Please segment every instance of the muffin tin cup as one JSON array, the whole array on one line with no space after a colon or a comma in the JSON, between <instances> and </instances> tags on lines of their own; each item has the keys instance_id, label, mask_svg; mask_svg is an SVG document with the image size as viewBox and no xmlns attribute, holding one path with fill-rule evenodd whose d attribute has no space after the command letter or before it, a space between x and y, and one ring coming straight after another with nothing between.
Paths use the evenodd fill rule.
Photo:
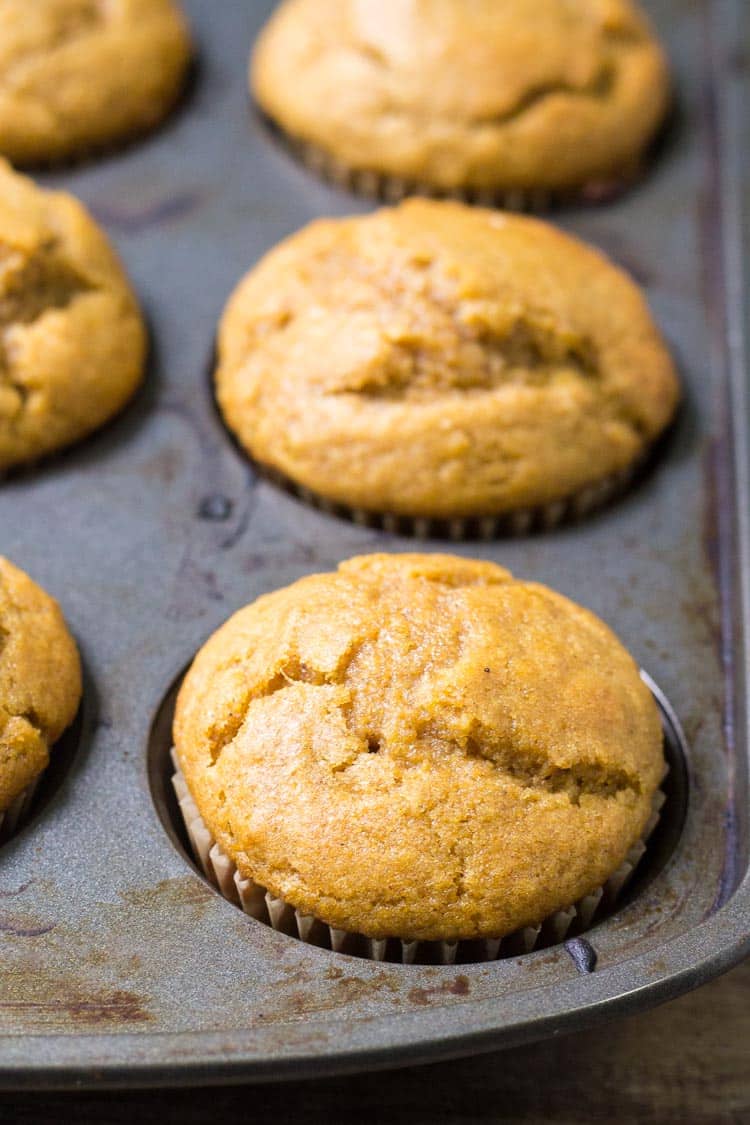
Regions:
<instances>
[{"instance_id":1,"label":"muffin tin cup","mask_svg":"<svg viewBox=\"0 0 750 1125\"><path fill-rule=\"evenodd\" d=\"M359 526L417 539L444 539L456 542L518 537L540 531L549 531L566 524L577 522L614 501L629 489L650 459L652 451L648 450L629 466L588 485L571 496L540 505L497 514L446 518L408 515L355 508L332 500L294 481L273 467L256 463L261 473L275 484L314 508L351 521Z\"/></svg>"},{"instance_id":2,"label":"muffin tin cup","mask_svg":"<svg viewBox=\"0 0 750 1125\"><path fill-rule=\"evenodd\" d=\"M532 188L441 188L426 181L383 174L373 170L359 170L350 167L319 146L286 133L274 122L266 118L266 122L275 134L298 160L317 176L336 187L358 196L388 204L395 204L410 196L417 196L452 199L472 205L517 212L544 213L559 207L610 202L626 191L644 175L645 166L642 160L607 179L593 180L579 187L567 189Z\"/></svg>"},{"instance_id":3,"label":"muffin tin cup","mask_svg":"<svg viewBox=\"0 0 750 1125\"><path fill-rule=\"evenodd\" d=\"M604 911L610 912L627 886L646 851L647 842L658 824L665 797L661 789L655 793L651 815L643 836L630 848L624 861L605 883L573 904L550 915L537 925L524 927L500 938L451 941L409 941L396 938L378 939L329 926L314 916L304 914L251 879L245 878L216 842L205 823L189 790L173 747L171 757L175 770L172 781L184 827L194 856L205 876L221 895L252 918L305 943L379 962L393 961L405 964L424 963L449 965L457 962L483 962L521 955L562 943L570 936L585 933Z\"/></svg>"},{"instance_id":4,"label":"muffin tin cup","mask_svg":"<svg viewBox=\"0 0 750 1125\"><path fill-rule=\"evenodd\" d=\"M38 783L38 778L20 793L6 809L0 813L0 843L5 842L23 823L27 817L31 808Z\"/></svg>"}]
</instances>

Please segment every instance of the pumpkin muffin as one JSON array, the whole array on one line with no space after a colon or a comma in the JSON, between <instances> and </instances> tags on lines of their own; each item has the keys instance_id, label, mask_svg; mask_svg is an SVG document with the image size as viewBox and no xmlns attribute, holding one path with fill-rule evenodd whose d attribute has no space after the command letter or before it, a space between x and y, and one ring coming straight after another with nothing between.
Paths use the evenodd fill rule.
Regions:
<instances>
[{"instance_id":1,"label":"pumpkin muffin","mask_svg":"<svg viewBox=\"0 0 750 1125\"><path fill-rule=\"evenodd\" d=\"M355 186L387 192L430 188L445 192L600 191L631 179L668 109L669 81L666 59L642 10L631 0L404 0L284 0L262 32L251 60L251 87L261 108L289 137L307 146L312 160L340 180L352 171L361 174Z\"/></svg>"},{"instance_id":2,"label":"pumpkin muffin","mask_svg":"<svg viewBox=\"0 0 750 1125\"><path fill-rule=\"evenodd\" d=\"M172 107L181 90L191 52L187 24L173 0L0 0L0 154L19 164L55 162L124 141L158 124Z\"/></svg>"},{"instance_id":3,"label":"pumpkin muffin","mask_svg":"<svg viewBox=\"0 0 750 1125\"><path fill-rule=\"evenodd\" d=\"M239 873L302 913L338 929L382 940L393 936L408 942L495 939L540 922L600 888L646 831L665 767L659 714L634 662L608 628L590 613L543 586L518 580L495 564L443 555L361 556L266 596L234 615L201 649L180 689L174 726L176 755L192 798L211 836Z\"/></svg>"},{"instance_id":4,"label":"pumpkin muffin","mask_svg":"<svg viewBox=\"0 0 750 1125\"><path fill-rule=\"evenodd\" d=\"M78 201L67 194L40 190L32 181L15 173L0 158L0 472L68 445L97 428L119 411L140 384L145 364L146 334L137 304L122 268L107 239Z\"/></svg>"},{"instance_id":5,"label":"pumpkin muffin","mask_svg":"<svg viewBox=\"0 0 750 1125\"><path fill-rule=\"evenodd\" d=\"M6 819L48 764L50 749L75 717L81 697L81 671L78 653L56 602L21 571L0 556L0 828L7 829Z\"/></svg>"},{"instance_id":6,"label":"pumpkin muffin","mask_svg":"<svg viewBox=\"0 0 750 1125\"><path fill-rule=\"evenodd\" d=\"M413 200L368 216L315 222L270 252L240 283L223 314L218 341L217 395L226 422L253 458L304 488L354 512L451 519L543 510L554 515L562 501L583 505L629 472L671 420L679 394L673 363L636 285L597 251L538 220L469 207L461 203Z\"/></svg>"}]
</instances>

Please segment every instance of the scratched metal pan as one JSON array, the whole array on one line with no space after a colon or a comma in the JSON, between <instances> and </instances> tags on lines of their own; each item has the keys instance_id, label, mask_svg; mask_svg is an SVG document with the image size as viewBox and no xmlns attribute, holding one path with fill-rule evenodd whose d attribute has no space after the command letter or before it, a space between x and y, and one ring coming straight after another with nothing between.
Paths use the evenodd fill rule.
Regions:
<instances>
[{"instance_id":1,"label":"scratched metal pan","mask_svg":"<svg viewBox=\"0 0 750 1125\"><path fill-rule=\"evenodd\" d=\"M80 642L87 671L83 712L48 775L32 821L0 849L0 1086L17 1087L174 1084L278 1078L406 1064L485 1050L561 1033L665 1000L727 969L750 949L747 762L748 514L741 267L746 230L738 153L750 151L741 45L745 0L652 0L650 7L672 57L680 94L675 120L643 183L607 207L561 211L559 222L601 246L640 280L679 359L687 402L658 463L625 498L582 524L529 538L452 548L495 560L587 604L613 626L663 692L684 728L688 754L681 756L675 726L665 711L673 766L665 817L648 859L620 910L586 935L591 947L561 946L493 963L450 967L379 965L304 945L249 919L211 890L184 854L167 785L170 688L199 645L231 612L258 595L358 552L407 549L412 543L317 512L257 477L227 437L214 409L208 379L217 317L236 279L275 241L316 216L364 210L370 205L326 186L296 164L251 111L245 88L246 55L271 0L187 0L201 54L192 91L178 114L155 136L119 154L41 177L82 197L119 246L149 315L153 343L148 385L124 416L88 443L0 486L0 549L58 596Z\"/></svg>"}]
</instances>

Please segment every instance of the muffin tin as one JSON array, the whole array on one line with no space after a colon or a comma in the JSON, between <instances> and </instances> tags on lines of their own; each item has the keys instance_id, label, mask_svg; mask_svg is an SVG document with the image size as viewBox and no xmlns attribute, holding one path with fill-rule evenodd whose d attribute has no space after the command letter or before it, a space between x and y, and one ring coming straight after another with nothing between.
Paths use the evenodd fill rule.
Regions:
<instances>
[{"instance_id":1,"label":"muffin tin","mask_svg":"<svg viewBox=\"0 0 750 1125\"><path fill-rule=\"evenodd\" d=\"M480 1051L551 1035L667 999L727 968L750 951L747 760L748 496L741 270L744 227L738 162L747 62L739 53L743 0L653 0L649 6L670 52L682 100L649 176L631 193L607 207L559 211L553 219L605 249L646 287L655 315L677 354L687 401L658 461L620 501L576 524L517 539L451 544L451 550L494 560L584 603L610 623L666 696L663 711L672 763L663 823L620 909L571 942L485 964L433 965L379 964L307 945L248 918L210 888L186 855L168 785L171 688L202 641L235 609L260 594L359 552L413 549L413 541L322 513L257 476L225 433L211 399L212 335L224 301L238 278L275 241L317 215L365 211L369 204L320 183L281 146L247 104L246 53L272 1L224 0L219 8L186 0L201 53L190 98L159 134L118 155L39 177L79 195L118 245L151 321L150 377L138 399L118 421L80 447L0 486L0 549L59 599L81 646L86 670L84 708L40 786L29 822L0 846L0 1086L15 1087L173 1084L289 1077L408 1063Z\"/></svg>"}]
</instances>

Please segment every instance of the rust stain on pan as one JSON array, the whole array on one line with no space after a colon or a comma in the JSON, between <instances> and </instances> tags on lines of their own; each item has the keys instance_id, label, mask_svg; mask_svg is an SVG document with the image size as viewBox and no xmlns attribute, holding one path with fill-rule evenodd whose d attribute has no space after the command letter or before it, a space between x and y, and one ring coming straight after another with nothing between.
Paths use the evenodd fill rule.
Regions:
<instances>
[{"instance_id":1,"label":"rust stain on pan","mask_svg":"<svg viewBox=\"0 0 750 1125\"><path fill-rule=\"evenodd\" d=\"M98 1026L103 1025L141 1023L149 1021L151 1017L136 994L126 990L119 989L75 996L54 996L47 999L24 999L0 1001L0 1012L5 1014L18 1013L24 1016L26 1024L58 1024L70 1021L79 1024Z\"/></svg>"},{"instance_id":2,"label":"rust stain on pan","mask_svg":"<svg viewBox=\"0 0 750 1125\"><path fill-rule=\"evenodd\" d=\"M385 991L394 994L399 992L399 984L394 978L393 974L383 971L366 978L355 976L342 976L336 983L334 990L334 1006L338 1006L338 1003L377 995Z\"/></svg>"},{"instance_id":3,"label":"rust stain on pan","mask_svg":"<svg viewBox=\"0 0 750 1125\"><path fill-rule=\"evenodd\" d=\"M11 889L0 889L0 899L17 897L21 895L31 886L34 880L30 879L15 888Z\"/></svg>"},{"instance_id":4,"label":"rust stain on pan","mask_svg":"<svg viewBox=\"0 0 750 1125\"><path fill-rule=\"evenodd\" d=\"M454 978L443 981L431 987L417 987L410 990L407 998L414 1004L421 1006L427 1006L435 1000L443 1000L446 996L468 997L471 990L471 985L468 977L464 975L459 975Z\"/></svg>"},{"instance_id":5,"label":"rust stain on pan","mask_svg":"<svg viewBox=\"0 0 750 1125\"><path fill-rule=\"evenodd\" d=\"M14 937L30 938L42 936L51 932L56 928L56 923L49 923L33 922L25 917L0 917L0 933Z\"/></svg>"},{"instance_id":6,"label":"rust stain on pan","mask_svg":"<svg viewBox=\"0 0 750 1125\"><path fill-rule=\"evenodd\" d=\"M150 887L120 891L120 897L129 904L141 908L166 908L195 907L204 908L214 901L214 891L203 882L190 875L163 880Z\"/></svg>"},{"instance_id":7,"label":"rust stain on pan","mask_svg":"<svg viewBox=\"0 0 750 1125\"><path fill-rule=\"evenodd\" d=\"M331 981L331 988L321 990L314 987L315 981L300 974L289 973L285 978L283 986L277 987L274 998L274 1023L292 1019L296 1020L312 1014L330 1011L341 1012L345 1007L377 998L386 998L392 1005L399 1005L402 1000L402 982L393 974L385 970L366 976L340 974L335 976L326 970L321 979ZM290 982L303 983L308 987L289 992L286 988Z\"/></svg>"}]
</instances>

